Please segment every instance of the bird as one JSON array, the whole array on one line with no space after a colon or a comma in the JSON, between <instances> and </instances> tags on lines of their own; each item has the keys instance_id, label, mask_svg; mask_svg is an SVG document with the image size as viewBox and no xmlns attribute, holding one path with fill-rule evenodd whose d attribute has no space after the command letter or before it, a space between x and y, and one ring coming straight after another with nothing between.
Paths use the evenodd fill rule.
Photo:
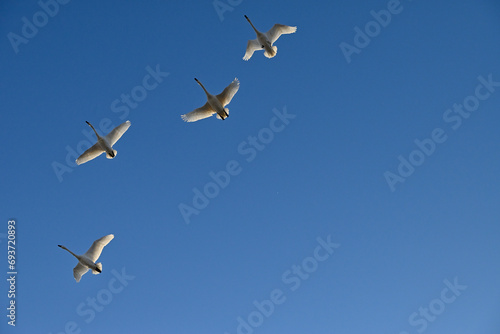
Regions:
<instances>
[{"instance_id":1,"label":"bird","mask_svg":"<svg viewBox=\"0 0 500 334\"><path fill-rule=\"evenodd\" d=\"M296 33L297 27L288 26L279 24L275 24L268 32L264 33L261 32L256 29L248 17L244 15L247 20L255 31L257 35L257 39L249 40L247 45L246 52L242 60L248 61L252 56L255 51L264 49L264 55L268 58L273 58L277 53L277 47L272 44L283 34L287 34Z\"/></svg>"},{"instance_id":2,"label":"bird","mask_svg":"<svg viewBox=\"0 0 500 334\"><path fill-rule=\"evenodd\" d=\"M77 258L79 262L78 263L73 270L74 277L77 283L78 283L83 275L91 268L93 274L98 274L102 272L102 263L95 263L101 254L104 247L114 238L114 234L109 234L93 242L92 246L88 250L85 254L81 255L77 255L72 252L64 246L60 245L57 246L67 251Z\"/></svg>"},{"instance_id":3,"label":"bird","mask_svg":"<svg viewBox=\"0 0 500 334\"><path fill-rule=\"evenodd\" d=\"M121 124L116 127L109 133L103 137L100 136L92 125L92 124L87 121L86 122L93 130L97 137L97 143L88 149L81 155L76 160L76 164L80 165L94 159L106 151L106 156L109 160L115 157L117 153L112 147L122 136L128 129L131 125L131 122L127 120L127 121Z\"/></svg>"},{"instance_id":4,"label":"bird","mask_svg":"<svg viewBox=\"0 0 500 334\"><path fill-rule=\"evenodd\" d=\"M229 109L224 107L229 104L239 88L240 84L239 80L236 77L223 91L223 92L215 96L210 94L196 77L195 80L203 89L207 96L207 103L201 107L181 116L182 119L186 122L192 122L197 121L201 119L207 118L216 113L217 119L225 120L229 115Z\"/></svg>"}]
</instances>

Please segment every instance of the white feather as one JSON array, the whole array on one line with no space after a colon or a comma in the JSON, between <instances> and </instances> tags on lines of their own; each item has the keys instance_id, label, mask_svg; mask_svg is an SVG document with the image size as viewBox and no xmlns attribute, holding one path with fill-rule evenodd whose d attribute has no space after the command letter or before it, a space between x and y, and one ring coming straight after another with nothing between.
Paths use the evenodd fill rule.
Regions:
<instances>
[{"instance_id":1,"label":"white feather","mask_svg":"<svg viewBox=\"0 0 500 334\"><path fill-rule=\"evenodd\" d=\"M215 96L210 94L199 80L195 78L195 79L205 92L207 97L207 101L204 106L196 109L189 113L180 116L185 122L192 122L212 116L214 114L216 114L218 119L223 119L227 118L228 113L228 109L223 107L229 104L239 89L240 84L239 80L235 78L232 83L225 88L221 93Z\"/></svg>"},{"instance_id":2,"label":"white feather","mask_svg":"<svg viewBox=\"0 0 500 334\"><path fill-rule=\"evenodd\" d=\"M272 44L283 34L289 34L297 32L297 27L288 26L279 24L275 24L267 33L263 33L256 29L248 17L245 14L245 17L252 27L256 33L257 39L253 40L249 40L247 44L247 48L243 59L248 60L252 57L253 53L258 50L264 50L264 55L268 58L273 58L277 53L277 47Z\"/></svg>"},{"instance_id":3,"label":"white feather","mask_svg":"<svg viewBox=\"0 0 500 334\"><path fill-rule=\"evenodd\" d=\"M106 152L106 157L111 160L118 153L112 147L122 136L128 129L131 125L131 121L127 121L115 127L110 133L103 137L99 135L92 125L88 121L87 123L94 131L97 137L97 143L84 152L76 161L77 165L80 165L93 159ZM114 152L114 156L110 155L109 151L110 152Z\"/></svg>"},{"instance_id":4,"label":"white feather","mask_svg":"<svg viewBox=\"0 0 500 334\"><path fill-rule=\"evenodd\" d=\"M92 246L88 250L85 254L81 255L77 255L72 252L64 246L58 244L58 246L67 251L78 259L78 263L73 270L73 274L76 282L79 282L82 276L91 268L93 274L99 274L102 270L102 263L95 263L100 256L104 247L114 238L114 234L110 234L103 237L93 242Z\"/></svg>"}]
</instances>

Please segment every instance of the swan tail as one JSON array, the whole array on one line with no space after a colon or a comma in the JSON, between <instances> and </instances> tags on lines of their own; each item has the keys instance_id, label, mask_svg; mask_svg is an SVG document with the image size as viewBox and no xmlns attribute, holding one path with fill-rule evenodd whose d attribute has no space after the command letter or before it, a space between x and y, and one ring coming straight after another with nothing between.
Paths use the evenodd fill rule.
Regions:
<instances>
[{"instance_id":1,"label":"swan tail","mask_svg":"<svg viewBox=\"0 0 500 334\"><path fill-rule=\"evenodd\" d=\"M225 111L228 116L229 114L229 109L228 108L224 108ZM223 120L219 114L216 114L216 117L219 119ZM226 117L228 117L227 115Z\"/></svg>"},{"instance_id":2,"label":"swan tail","mask_svg":"<svg viewBox=\"0 0 500 334\"><path fill-rule=\"evenodd\" d=\"M106 152L106 157L109 159L113 159L115 156L116 158L117 152L116 150L113 150L114 156L112 156L107 153Z\"/></svg>"},{"instance_id":3,"label":"swan tail","mask_svg":"<svg viewBox=\"0 0 500 334\"><path fill-rule=\"evenodd\" d=\"M266 50L264 53L264 55L268 58L274 58L272 57L276 56L277 52L277 46L272 46L272 51L274 52L270 53Z\"/></svg>"},{"instance_id":4,"label":"swan tail","mask_svg":"<svg viewBox=\"0 0 500 334\"><path fill-rule=\"evenodd\" d=\"M92 273L96 275L102 272L102 263L96 263L97 270L92 270Z\"/></svg>"}]
</instances>

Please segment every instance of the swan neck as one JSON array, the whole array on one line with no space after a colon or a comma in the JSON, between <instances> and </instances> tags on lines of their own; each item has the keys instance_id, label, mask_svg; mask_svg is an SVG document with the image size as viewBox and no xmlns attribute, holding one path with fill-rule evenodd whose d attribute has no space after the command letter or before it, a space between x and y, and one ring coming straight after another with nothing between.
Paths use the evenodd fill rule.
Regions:
<instances>
[{"instance_id":1,"label":"swan neck","mask_svg":"<svg viewBox=\"0 0 500 334\"><path fill-rule=\"evenodd\" d=\"M90 127L92 128L95 133L98 139L99 138L101 137L99 135L91 123L87 122Z\"/></svg>"},{"instance_id":2,"label":"swan neck","mask_svg":"<svg viewBox=\"0 0 500 334\"><path fill-rule=\"evenodd\" d=\"M259 32L254 26L248 17L247 20L250 24L256 33L260 33Z\"/></svg>"},{"instance_id":3,"label":"swan neck","mask_svg":"<svg viewBox=\"0 0 500 334\"><path fill-rule=\"evenodd\" d=\"M80 257L79 256L75 254L71 251L65 247L61 247L70 253L71 254L78 259L80 259Z\"/></svg>"},{"instance_id":4,"label":"swan neck","mask_svg":"<svg viewBox=\"0 0 500 334\"><path fill-rule=\"evenodd\" d=\"M206 94L207 96L211 96L210 95L201 82L197 81L198 83L202 88Z\"/></svg>"}]
</instances>

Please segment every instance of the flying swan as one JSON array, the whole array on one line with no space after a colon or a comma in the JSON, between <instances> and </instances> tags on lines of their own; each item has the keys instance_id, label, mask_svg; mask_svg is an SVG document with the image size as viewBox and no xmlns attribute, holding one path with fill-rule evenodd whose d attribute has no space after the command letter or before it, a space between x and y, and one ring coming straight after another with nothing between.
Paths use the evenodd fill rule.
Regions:
<instances>
[{"instance_id":1,"label":"flying swan","mask_svg":"<svg viewBox=\"0 0 500 334\"><path fill-rule=\"evenodd\" d=\"M213 114L217 114L217 118L223 120L229 116L229 109L224 107L229 104L232 99L238 90L240 85L239 81L236 77L232 83L223 90L223 92L215 96L210 94L205 88L199 80L196 77L195 80L203 89L207 96L207 103L203 106L181 116L182 119L187 122L192 122L212 116Z\"/></svg>"},{"instance_id":2,"label":"flying swan","mask_svg":"<svg viewBox=\"0 0 500 334\"><path fill-rule=\"evenodd\" d=\"M95 133L97 137L97 143L85 151L76 161L77 165L80 165L93 159L105 152L108 159L111 159L115 157L118 152L111 147L122 137L122 135L126 132L130 126L132 122L127 121L114 128L110 133L103 137L100 136L92 125L87 121L85 122L92 128Z\"/></svg>"},{"instance_id":3,"label":"flying swan","mask_svg":"<svg viewBox=\"0 0 500 334\"><path fill-rule=\"evenodd\" d=\"M79 262L73 270L74 277L77 283L78 283L83 275L91 268L93 274L98 274L102 272L102 263L95 263L101 254L104 247L114 238L114 234L109 234L95 241L86 253L82 255L77 255L72 252L64 246L58 245L61 248L67 251L77 258Z\"/></svg>"},{"instance_id":4,"label":"flying swan","mask_svg":"<svg viewBox=\"0 0 500 334\"><path fill-rule=\"evenodd\" d=\"M256 29L248 17L245 14L245 17L255 31L257 35L257 39L251 40L248 41L246 52L243 58L246 61L250 59L255 51L264 49L264 55L268 58L273 58L277 53L277 47L272 44L283 34L287 34L296 33L297 27L288 26L279 24L275 24L268 32L262 33Z\"/></svg>"}]
</instances>

